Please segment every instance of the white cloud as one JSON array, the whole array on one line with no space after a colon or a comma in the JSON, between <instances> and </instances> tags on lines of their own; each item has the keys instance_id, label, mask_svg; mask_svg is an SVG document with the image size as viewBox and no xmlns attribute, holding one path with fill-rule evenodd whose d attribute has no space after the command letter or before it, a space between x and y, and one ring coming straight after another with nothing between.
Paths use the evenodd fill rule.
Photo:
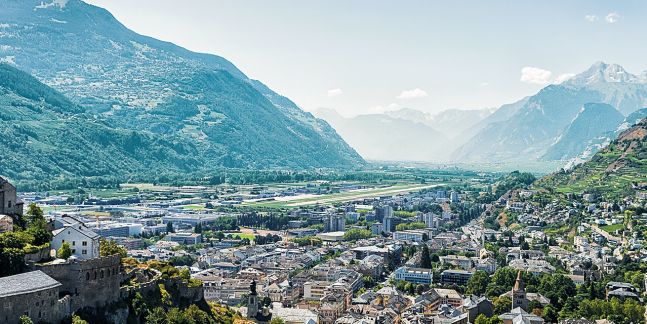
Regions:
<instances>
[{"instance_id":1,"label":"white cloud","mask_svg":"<svg viewBox=\"0 0 647 324\"><path fill-rule=\"evenodd\" d=\"M528 83L537 84L548 84L553 72L535 67L526 66L522 68L520 81Z\"/></svg>"},{"instance_id":2,"label":"white cloud","mask_svg":"<svg viewBox=\"0 0 647 324\"><path fill-rule=\"evenodd\" d=\"M416 89L407 90L403 90L397 98L400 99L407 99L418 98L427 97L428 93L425 91L419 88L414 88Z\"/></svg>"},{"instance_id":3,"label":"white cloud","mask_svg":"<svg viewBox=\"0 0 647 324\"><path fill-rule=\"evenodd\" d=\"M488 87L489 85L489 83L487 82L482 82L481 84L480 82L480 87Z\"/></svg>"},{"instance_id":4,"label":"white cloud","mask_svg":"<svg viewBox=\"0 0 647 324\"><path fill-rule=\"evenodd\" d=\"M620 15L618 13L614 12L610 13L605 17L606 22L611 23L611 24L615 23L620 19Z\"/></svg>"},{"instance_id":5,"label":"white cloud","mask_svg":"<svg viewBox=\"0 0 647 324\"><path fill-rule=\"evenodd\" d=\"M335 88L327 91L327 96L330 97L334 97L339 96L343 94L343 90L339 88Z\"/></svg>"},{"instance_id":6,"label":"white cloud","mask_svg":"<svg viewBox=\"0 0 647 324\"><path fill-rule=\"evenodd\" d=\"M599 20L598 16L596 15L587 15L586 14L585 19L590 22L595 22Z\"/></svg>"},{"instance_id":7,"label":"white cloud","mask_svg":"<svg viewBox=\"0 0 647 324\"><path fill-rule=\"evenodd\" d=\"M565 73L560 75L554 80L554 82L552 83L559 84L560 84L570 79L576 75L572 73Z\"/></svg>"}]
</instances>

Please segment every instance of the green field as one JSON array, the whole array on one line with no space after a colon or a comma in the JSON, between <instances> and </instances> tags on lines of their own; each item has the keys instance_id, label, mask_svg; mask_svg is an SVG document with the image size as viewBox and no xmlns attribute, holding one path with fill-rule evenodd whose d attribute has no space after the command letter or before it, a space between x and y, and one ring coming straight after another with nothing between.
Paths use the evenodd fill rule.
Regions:
<instances>
[{"instance_id":1,"label":"green field","mask_svg":"<svg viewBox=\"0 0 647 324\"><path fill-rule=\"evenodd\" d=\"M233 237L238 236L242 239L246 238L250 240L250 241L255 239L255 235L253 234L237 232L233 232L235 233L225 233L226 237L227 235L231 235Z\"/></svg>"},{"instance_id":2,"label":"green field","mask_svg":"<svg viewBox=\"0 0 647 324\"><path fill-rule=\"evenodd\" d=\"M613 224L615 225L611 225L601 226L600 228L605 231L611 234L615 233L615 231L624 229L624 225L622 224Z\"/></svg>"}]
</instances>

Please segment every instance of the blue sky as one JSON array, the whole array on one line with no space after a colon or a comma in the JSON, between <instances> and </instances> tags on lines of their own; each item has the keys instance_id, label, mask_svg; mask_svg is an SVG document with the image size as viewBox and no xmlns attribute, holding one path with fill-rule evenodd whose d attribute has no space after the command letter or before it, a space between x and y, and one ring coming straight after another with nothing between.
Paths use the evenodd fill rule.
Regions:
<instances>
[{"instance_id":1,"label":"blue sky","mask_svg":"<svg viewBox=\"0 0 647 324\"><path fill-rule=\"evenodd\" d=\"M534 93L547 84L569 74L581 72L597 61L620 64L635 75L647 69L645 33L647 29L647 1L603 1L589 0L567 1L405 1L353 0L311 1L289 0L274 1L262 0L228 1L198 0L87 0L111 11L122 23L140 33L178 44L192 50L217 54L229 59L251 78L259 79L278 92L289 97L307 111L323 107L332 108L347 116L407 107L432 112L453 108L466 109L496 107Z\"/></svg>"}]
</instances>

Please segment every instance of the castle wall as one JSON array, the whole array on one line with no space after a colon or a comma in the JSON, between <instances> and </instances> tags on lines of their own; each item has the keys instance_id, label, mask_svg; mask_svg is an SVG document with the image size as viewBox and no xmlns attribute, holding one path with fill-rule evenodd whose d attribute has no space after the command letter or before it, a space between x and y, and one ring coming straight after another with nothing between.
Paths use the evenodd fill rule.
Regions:
<instances>
[{"instance_id":1,"label":"castle wall","mask_svg":"<svg viewBox=\"0 0 647 324\"><path fill-rule=\"evenodd\" d=\"M19 317L25 315L29 316L34 323L42 322L57 323L70 314L69 309L69 299L64 298L59 300L59 287L52 288L39 291L0 298L0 322L10 324L16 324L20 323Z\"/></svg>"},{"instance_id":2,"label":"castle wall","mask_svg":"<svg viewBox=\"0 0 647 324\"><path fill-rule=\"evenodd\" d=\"M98 308L119 300L120 296L120 284L122 277L121 265L119 256L110 256L87 260L71 260L69 263L48 265L40 265L36 268L44 272L62 284L61 291L70 295L71 299L71 310L76 311L84 307L93 307Z\"/></svg>"}]
</instances>

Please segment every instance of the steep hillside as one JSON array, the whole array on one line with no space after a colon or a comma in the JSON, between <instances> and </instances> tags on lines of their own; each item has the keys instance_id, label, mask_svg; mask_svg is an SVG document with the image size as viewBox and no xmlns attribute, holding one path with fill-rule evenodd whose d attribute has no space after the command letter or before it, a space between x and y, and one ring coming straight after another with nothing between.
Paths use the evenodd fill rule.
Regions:
<instances>
[{"instance_id":1,"label":"steep hillside","mask_svg":"<svg viewBox=\"0 0 647 324\"><path fill-rule=\"evenodd\" d=\"M341 139L328 124L301 110L290 100L275 93L260 82L250 79L227 60L219 56L195 53L175 45L137 34L121 24L107 11L80 1L0 0L0 60L10 63L32 74L40 80L65 95L99 120L117 129L145 131L157 140L185 143L196 149L190 158L199 161L198 165L208 169L220 167L243 168L299 168L354 167L363 163L361 157Z\"/></svg>"},{"instance_id":2,"label":"steep hillside","mask_svg":"<svg viewBox=\"0 0 647 324\"><path fill-rule=\"evenodd\" d=\"M192 169L200 168L200 160L196 159L197 149L190 144L160 139L145 132L118 130L103 122L83 114L83 109L70 101L64 96L25 73L5 64L0 64L0 149L2 153L0 160L1 173L13 179L54 179L67 176L95 176L136 174L153 176L156 169L171 172L188 172Z\"/></svg>"},{"instance_id":3,"label":"steep hillside","mask_svg":"<svg viewBox=\"0 0 647 324\"><path fill-rule=\"evenodd\" d=\"M618 126L624 120L624 116L612 106L607 104L597 104L592 103L585 104L575 118L554 144L548 150L543 158L550 160L564 160L573 158L579 156L593 142L598 141L608 132L615 130Z\"/></svg>"},{"instance_id":4,"label":"steep hillside","mask_svg":"<svg viewBox=\"0 0 647 324\"><path fill-rule=\"evenodd\" d=\"M570 145L563 145L564 150L559 150L560 146L550 149L553 145L566 135L564 131L571 129L569 126L585 104L594 103L608 104L625 116L643 107L647 99L647 80L629 73L617 65L598 62L586 71L563 83L550 85L542 89L535 95L511 105L504 106L474 128L480 128L470 141L456 150L452 157L458 161L486 162L535 161L543 159L558 159L578 155ZM593 132L589 135L594 137L598 135ZM586 141L593 140L586 137Z\"/></svg>"},{"instance_id":5,"label":"steep hillside","mask_svg":"<svg viewBox=\"0 0 647 324\"><path fill-rule=\"evenodd\" d=\"M561 192L572 192L576 193L591 192L597 192L607 195L619 196L630 195L634 189L647 183L647 119L644 119L637 124L624 131L606 147L593 156L591 160L575 167L569 171L564 171L547 176L538 182L537 186L554 189Z\"/></svg>"}]
</instances>

